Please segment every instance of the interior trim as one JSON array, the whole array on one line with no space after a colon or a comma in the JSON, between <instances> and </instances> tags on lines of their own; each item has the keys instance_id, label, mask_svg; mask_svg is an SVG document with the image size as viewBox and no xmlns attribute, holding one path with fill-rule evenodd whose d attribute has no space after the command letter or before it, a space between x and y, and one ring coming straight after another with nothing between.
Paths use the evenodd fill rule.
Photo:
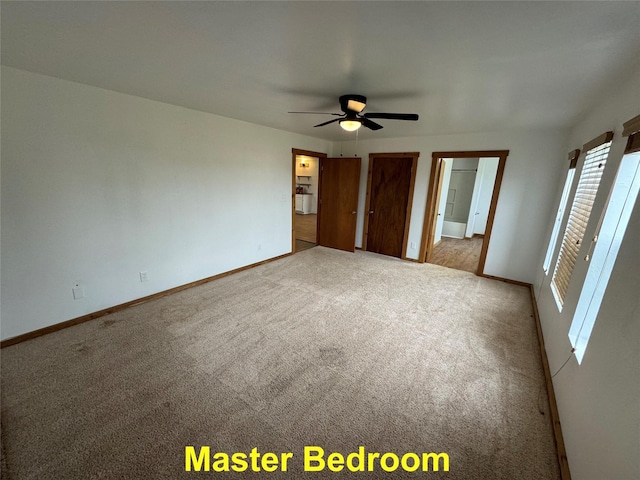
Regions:
<instances>
[{"instance_id":1,"label":"interior trim","mask_svg":"<svg viewBox=\"0 0 640 480\"><path fill-rule=\"evenodd\" d=\"M478 274L478 276L494 280L525 287L529 288L531 285L530 283L496 276L488 275L489 274L480 273L482 274Z\"/></svg>"},{"instance_id":2,"label":"interior trim","mask_svg":"<svg viewBox=\"0 0 640 480\"><path fill-rule=\"evenodd\" d=\"M39 329L29 332L4 340L0 342L0 348L4 348L13 345L41 336L51 333L126 309L130 307L134 306L184 290L211 282L220 278L284 258L293 254L293 252L288 253L238 268L173 288L104 309Z\"/></svg>"},{"instance_id":3,"label":"interior trim","mask_svg":"<svg viewBox=\"0 0 640 480\"><path fill-rule=\"evenodd\" d=\"M623 129L622 136L628 136L635 133L640 131L640 115L636 116L628 121L623 123Z\"/></svg>"},{"instance_id":4,"label":"interior trim","mask_svg":"<svg viewBox=\"0 0 640 480\"><path fill-rule=\"evenodd\" d=\"M613 136L613 131L608 131L586 143L583 146L583 151L586 152L612 140Z\"/></svg>"},{"instance_id":5,"label":"interior trim","mask_svg":"<svg viewBox=\"0 0 640 480\"><path fill-rule=\"evenodd\" d=\"M637 132L630 135L629 135L627 143L625 150L625 154L632 153L640 151L640 132Z\"/></svg>"},{"instance_id":6,"label":"interior trim","mask_svg":"<svg viewBox=\"0 0 640 480\"><path fill-rule=\"evenodd\" d=\"M570 163L570 169L576 168L578 159L581 153L580 149L576 149L568 153L568 159Z\"/></svg>"},{"instance_id":7,"label":"interior trim","mask_svg":"<svg viewBox=\"0 0 640 480\"><path fill-rule=\"evenodd\" d=\"M568 462L556 400L555 393L551 376L540 320L534 289L533 285L530 285L530 290L534 316L538 337L542 362L547 390L552 425L557 454L561 476L561 480L571 480L571 476L569 468Z\"/></svg>"}]
</instances>

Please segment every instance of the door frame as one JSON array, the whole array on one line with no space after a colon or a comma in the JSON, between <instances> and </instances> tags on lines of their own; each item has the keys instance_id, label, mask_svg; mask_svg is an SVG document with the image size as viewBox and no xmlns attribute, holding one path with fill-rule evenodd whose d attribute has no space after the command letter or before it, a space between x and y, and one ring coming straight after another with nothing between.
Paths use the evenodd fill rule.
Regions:
<instances>
[{"instance_id":1,"label":"door frame","mask_svg":"<svg viewBox=\"0 0 640 480\"><path fill-rule=\"evenodd\" d=\"M319 159L318 174L318 179L319 185L321 180L321 168L323 159L327 157L326 153L317 152L296 148L292 148L292 170L291 203L291 216L292 220L291 243L291 253L296 254L295 244L296 246L295 215L295 205L296 173L296 157L299 155L303 155L317 158ZM320 190L318 184L318 209L320 204ZM318 224L317 222L316 231L316 239L318 234ZM318 222L319 215L316 216Z\"/></svg>"},{"instance_id":2,"label":"door frame","mask_svg":"<svg viewBox=\"0 0 640 480\"><path fill-rule=\"evenodd\" d=\"M437 218L437 211L439 202L436 181L442 174L442 158L478 158L499 157L499 162L494 184L486 228L476 274L485 277L484 270L499 194L507 158L510 150L490 150L488 151L463 151L433 152L428 188L427 199L419 257L422 262L429 262L433 253L433 240L435 232L435 225Z\"/></svg>"},{"instance_id":3,"label":"door frame","mask_svg":"<svg viewBox=\"0 0 640 480\"><path fill-rule=\"evenodd\" d=\"M365 203L362 248L363 252L367 250L367 245L369 221L370 201L372 178L372 173L374 160L380 160L386 158L412 158L411 173L405 221L401 259L407 260L406 251L407 253L409 231L413 200L416 175L417 171L417 164L420 152L397 152L395 153L369 153L369 159L366 198Z\"/></svg>"}]
</instances>

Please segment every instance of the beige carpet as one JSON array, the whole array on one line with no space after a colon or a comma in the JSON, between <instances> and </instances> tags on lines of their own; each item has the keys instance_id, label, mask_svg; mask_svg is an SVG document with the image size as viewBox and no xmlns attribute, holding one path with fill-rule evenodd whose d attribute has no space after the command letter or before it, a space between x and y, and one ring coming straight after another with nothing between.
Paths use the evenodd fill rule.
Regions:
<instances>
[{"instance_id":1,"label":"beige carpet","mask_svg":"<svg viewBox=\"0 0 640 480\"><path fill-rule=\"evenodd\" d=\"M2 409L3 479L157 479L192 478L203 473L184 473L184 445L211 445L211 452L248 452L255 446L262 452L294 452L288 472L212 473L207 478L334 479L397 479L434 477L452 479L559 479L559 475L530 298L528 289L433 265L422 265L365 252L348 253L317 247L301 253L102 318L2 350ZM303 473L302 451L305 445L320 445L328 452L351 453L361 445L374 452L447 452L450 458L450 472L334 472Z\"/></svg>"}]
</instances>

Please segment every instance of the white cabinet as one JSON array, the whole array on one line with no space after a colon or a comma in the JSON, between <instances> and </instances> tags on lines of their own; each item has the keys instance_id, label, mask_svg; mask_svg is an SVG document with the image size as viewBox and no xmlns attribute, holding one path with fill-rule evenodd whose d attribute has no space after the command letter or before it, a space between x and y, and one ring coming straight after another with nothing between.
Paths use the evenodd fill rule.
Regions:
<instances>
[{"instance_id":1,"label":"white cabinet","mask_svg":"<svg viewBox=\"0 0 640 480\"><path fill-rule=\"evenodd\" d=\"M308 194L296 194L295 199L295 207L296 213L309 214L312 210L312 195Z\"/></svg>"}]
</instances>

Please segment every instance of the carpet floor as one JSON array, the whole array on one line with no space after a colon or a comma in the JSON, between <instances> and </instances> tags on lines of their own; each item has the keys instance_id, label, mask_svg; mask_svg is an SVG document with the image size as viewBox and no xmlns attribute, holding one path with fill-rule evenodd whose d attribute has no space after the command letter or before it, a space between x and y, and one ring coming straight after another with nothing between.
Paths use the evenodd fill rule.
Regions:
<instances>
[{"instance_id":1,"label":"carpet floor","mask_svg":"<svg viewBox=\"0 0 640 480\"><path fill-rule=\"evenodd\" d=\"M433 477L452 479L560 479L529 289L434 265L423 265L365 252L349 253L319 247L67 329L2 349L2 479L172 479L199 475L185 470L185 446L210 446L213 452L294 452L287 471L208 473L214 478L403 479ZM368 473L303 472L303 448L309 444L346 455L364 445L367 452L432 452L449 454L449 471L427 472L384 471L379 467Z\"/></svg>"}]
</instances>

